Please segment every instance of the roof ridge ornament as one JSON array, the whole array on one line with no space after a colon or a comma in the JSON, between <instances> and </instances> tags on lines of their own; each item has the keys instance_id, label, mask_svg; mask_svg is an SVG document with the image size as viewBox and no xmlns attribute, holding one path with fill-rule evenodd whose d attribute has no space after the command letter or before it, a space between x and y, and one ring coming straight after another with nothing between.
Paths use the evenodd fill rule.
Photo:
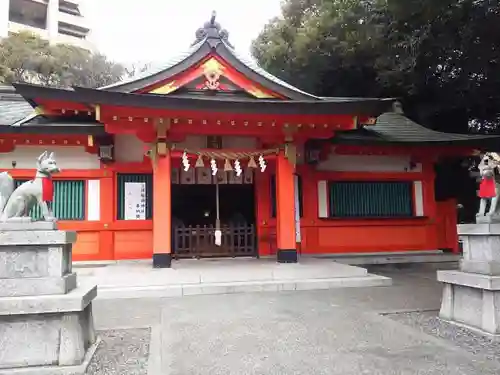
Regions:
<instances>
[{"instance_id":1,"label":"roof ridge ornament","mask_svg":"<svg viewBox=\"0 0 500 375\"><path fill-rule=\"evenodd\" d=\"M404 114L403 106L401 102L399 101L394 101L392 105L392 112L399 114Z\"/></svg>"},{"instance_id":2,"label":"roof ridge ornament","mask_svg":"<svg viewBox=\"0 0 500 375\"><path fill-rule=\"evenodd\" d=\"M234 48L229 41L229 33L226 29L222 29L220 24L216 20L217 12L214 10L209 21L204 23L203 27L198 29L195 34L196 39L192 46L204 40L208 40L212 48L215 48L222 40L232 48Z\"/></svg>"}]
</instances>

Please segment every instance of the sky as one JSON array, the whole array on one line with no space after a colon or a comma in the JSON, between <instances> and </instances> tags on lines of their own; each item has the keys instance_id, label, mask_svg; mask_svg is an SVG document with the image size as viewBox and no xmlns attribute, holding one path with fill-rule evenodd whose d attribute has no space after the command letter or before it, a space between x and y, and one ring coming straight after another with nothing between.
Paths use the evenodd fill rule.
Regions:
<instances>
[{"instance_id":1,"label":"sky","mask_svg":"<svg viewBox=\"0 0 500 375\"><path fill-rule=\"evenodd\" d=\"M81 0L81 11L87 19L92 30L91 39L98 51L103 53L114 61L127 64L137 62L161 63L187 50L195 38L195 31L209 20L213 9L217 12L217 20L229 33L229 40L240 53L249 55L251 43L271 18L280 15L280 0Z\"/></svg>"}]
</instances>

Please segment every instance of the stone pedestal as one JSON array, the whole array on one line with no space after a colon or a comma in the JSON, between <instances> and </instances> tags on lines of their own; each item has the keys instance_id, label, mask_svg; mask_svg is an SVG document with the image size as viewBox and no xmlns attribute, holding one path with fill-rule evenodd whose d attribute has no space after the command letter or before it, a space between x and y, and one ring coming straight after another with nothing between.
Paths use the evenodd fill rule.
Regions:
<instances>
[{"instance_id":1,"label":"stone pedestal","mask_svg":"<svg viewBox=\"0 0 500 375\"><path fill-rule=\"evenodd\" d=\"M438 271L438 281L445 283L440 314L440 318L455 323L492 335L500 337L500 224L464 224L458 226L458 232L463 244L463 258L460 263L460 269L456 271Z\"/></svg>"},{"instance_id":2,"label":"stone pedestal","mask_svg":"<svg viewBox=\"0 0 500 375\"><path fill-rule=\"evenodd\" d=\"M84 374L90 360L98 344L93 325L92 301L97 295L97 286L77 286L76 274L72 273L71 250L76 238L76 233L56 230L53 223L32 223L0 224L0 375L34 374L39 375L52 374Z\"/></svg>"}]
</instances>

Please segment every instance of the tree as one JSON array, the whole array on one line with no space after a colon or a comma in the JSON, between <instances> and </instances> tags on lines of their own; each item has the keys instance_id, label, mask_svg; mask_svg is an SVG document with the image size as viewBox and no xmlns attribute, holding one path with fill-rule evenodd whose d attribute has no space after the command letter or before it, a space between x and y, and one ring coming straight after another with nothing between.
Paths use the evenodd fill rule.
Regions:
<instances>
[{"instance_id":1,"label":"tree","mask_svg":"<svg viewBox=\"0 0 500 375\"><path fill-rule=\"evenodd\" d=\"M87 50L72 46L62 44L52 45L39 37L30 33L22 32L3 39L0 43L0 82L6 84L17 82L37 83L54 87L65 87L78 86L96 88L118 82L124 74L124 67L108 60L104 55L98 53L94 54Z\"/></svg>"},{"instance_id":2,"label":"tree","mask_svg":"<svg viewBox=\"0 0 500 375\"><path fill-rule=\"evenodd\" d=\"M48 42L30 33L23 32L18 34L14 34L2 40L0 44L0 79L2 83L19 82L31 81L36 68L45 57L49 50L49 46Z\"/></svg>"},{"instance_id":3,"label":"tree","mask_svg":"<svg viewBox=\"0 0 500 375\"><path fill-rule=\"evenodd\" d=\"M252 54L265 68L304 89L325 96L345 96L372 95L380 89L375 83L374 57L373 42L378 40L379 29L367 20L374 2L356 0L320 1L287 0L283 4L283 16L272 20L252 44ZM359 77L363 77L364 85L355 84Z\"/></svg>"},{"instance_id":4,"label":"tree","mask_svg":"<svg viewBox=\"0 0 500 375\"><path fill-rule=\"evenodd\" d=\"M389 3L387 13L393 17L388 18L384 56L379 75L382 84L389 87L397 85L404 88L407 93L405 98L412 115L422 122L433 128L448 131L465 132L471 129L484 132L499 131L499 114L500 97L498 90L500 79L498 72L500 60L500 8L497 1L487 0L445 0L437 2L429 0L414 0L402 3L394 0Z\"/></svg>"},{"instance_id":5,"label":"tree","mask_svg":"<svg viewBox=\"0 0 500 375\"><path fill-rule=\"evenodd\" d=\"M408 115L426 126L447 131L466 132L471 128L482 131L491 131L499 128L500 120L499 64L500 60L500 17L498 0L343 0L284 0L282 16L272 20L253 43L252 52L261 65L271 72L300 87L323 96L388 96L401 97Z\"/></svg>"}]
</instances>

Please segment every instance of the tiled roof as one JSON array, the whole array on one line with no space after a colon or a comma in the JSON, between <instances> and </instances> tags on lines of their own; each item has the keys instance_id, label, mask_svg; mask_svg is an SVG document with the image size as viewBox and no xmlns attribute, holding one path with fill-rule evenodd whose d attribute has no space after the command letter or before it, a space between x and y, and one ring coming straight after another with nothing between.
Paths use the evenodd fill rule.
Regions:
<instances>
[{"instance_id":1,"label":"tiled roof","mask_svg":"<svg viewBox=\"0 0 500 375\"><path fill-rule=\"evenodd\" d=\"M424 127L409 119L401 113L395 112L387 112L378 117L376 125L368 126L358 130L338 133L333 139L333 143L380 144L395 143L408 145L412 144L465 143L472 142L480 146L484 142L496 144L500 147L500 137L496 136L469 134L459 134L438 132ZM34 114L33 107L26 101L10 86L0 86L0 126L9 126L24 119L28 120L23 125L54 127L63 128L67 125L74 129L76 125L82 125L73 122L68 124L60 123L54 119L50 119L39 116L31 119L27 117ZM335 102L351 102L359 100L355 98L322 98L323 100ZM98 128L97 124L85 123L84 125Z\"/></svg>"},{"instance_id":2,"label":"tiled roof","mask_svg":"<svg viewBox=\"0 0 500 375\"><path fill-rule=\"evenodd\" d=\"M287 88L301 94L309 97L313 99L323 99L313 95L304 91L303 91L296 87L291 85L275 76L271 74L265 70L254 60L250 58L246 57L239 53L233 48L228 45L225 41L221 41L225 46L232 54L235 58L252 70L256 73L269 80L279 85Z\"/></svg>"},{"instance_id":3,"label":"tiled roof","mask_svg":"<svg viewBox=\"0 0 500 375\"><path fill-rule=\"evenodd\" d=\"M495 136L468 134L446 133L436 131L425 127L411 120L402 114L398 113L386 113L379 116L379 117L375 126L371 130L385 138L393 141L402 142L412 141L415 142L437 142L460 141L474 139L496 138Z\"/></svg>"},{"instance_id":4,"label":"tiled roof","mask_svg":"<svg viewBox=\"0 0 500 375\"><path fill-rule=\"evenodd\" d=\"M14 88L10 86L0 86L0 126L11 125L20 120L28 116L34 112L33 107L20 96L21 95L16 94Z\"/></svg>"},{"instance_id":5,"label":"tiled roof","mask_svg":"<svg viewBox=\"0 0 500 375\"><path fill-rule=\"evenodd\" d=\"M352 142L361 144L376 143L398 143L402 144L423 143L457 143L474 141L480 143L483 141L492 141L499 142L500 147L500 136L472 134L445 133L429 129L411 120L401 113L395 112L388 112L379 116L375 125L365 127L356 131L340 133L334 138L334 142Z\"/></svg>"},{"instance_id":6,"label":"tiled roof","mask_svg":"<svg viewBox=\"0 0 500 375\"><path fill-rule=\"evenodd\" d=\"M195 43L190 49L161 65L146 71L139 75L117 83L99 88L103 90L126 92L133 92L144 88L159 81L170 78L196 64L203 58L212 52L222 53L222 57L228 57L242 66L243 70L247 70L255 75L254 79L262 80L266 87L266 82L276 89L291 92L296 99L302 99L321 100L321 98L303 91L298 88L291 85L268 72L258 65L256 61L237 52L227 40L227 34L213 19L210 23L206 23ZM286 98L290 95L284 95Z\"/></svg>"},{"instance_id":7,"label":"tiled roof","mask_svg":"<svg viewBox=\"0 0 500 375\"><path fill-rule=\"evenodd\" d=\"M202 40L194 45L189 49L170 59L163 64L156 65L153 67L131 78L123 80L119 82L106 86L99 88L105 90L109 90L138 81L143 80L141 79L152 77L167 70L168 70L181 63L200 49L205 43L205 39Z\"/></svg>"}]
</instances>

